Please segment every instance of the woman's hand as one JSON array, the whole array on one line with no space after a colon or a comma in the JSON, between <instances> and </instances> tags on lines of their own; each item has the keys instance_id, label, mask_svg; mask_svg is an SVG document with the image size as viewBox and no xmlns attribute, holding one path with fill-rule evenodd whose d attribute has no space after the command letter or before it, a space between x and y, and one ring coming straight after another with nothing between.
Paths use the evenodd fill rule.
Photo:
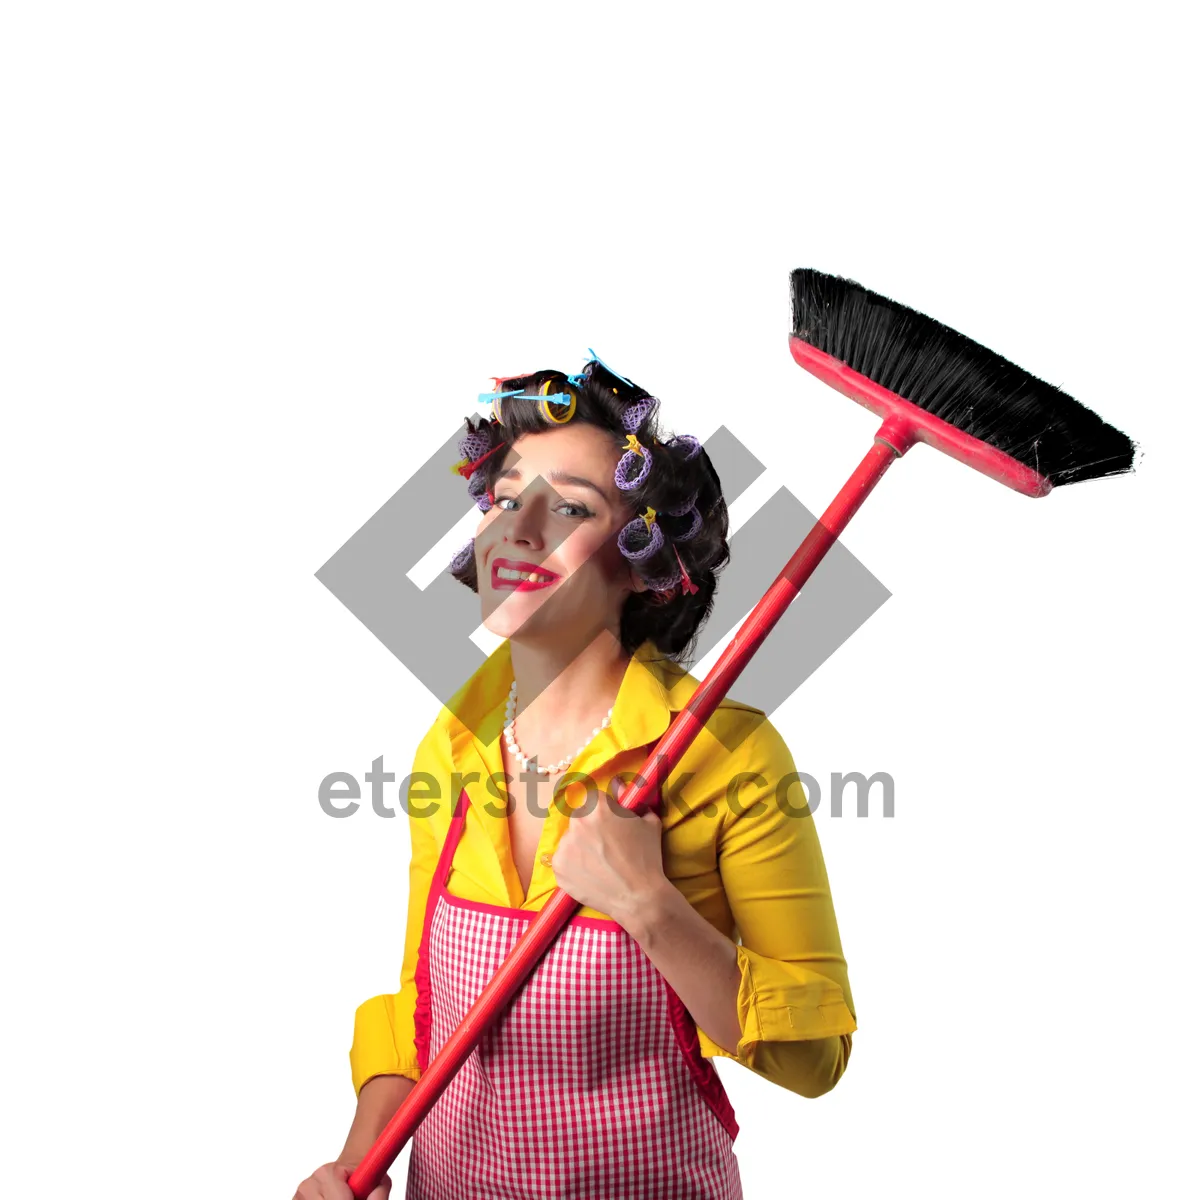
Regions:
<instances>
[{"instance_id":1,"label":"woman's hand","mask_svg":"<svg viewBox=\"0 0 1200 1200\"><path fill-rule=\"evenodd\" d=\"M353 1194L347 1182L357 1163L339 1162L324 1164L299 1185L292 1200L353 1200ZM367 1200L388 1200L391 1188L390 1178L385 1175L377 1186L369 1194Z\"/></svg>"},{"instance_id":2,"label":"woman's hand","mask_svg":"<svg viewBox=\"0 0 1200 1200\"><path fill-rule=\"evenodd\" d=\"M638 817L619 807L619 798L628 786L617 780L615 799L606 791L597 792L598 800L571 811L569 823L555 851L547 857L558 885L582 905L606 914L626 927L663 888L671 886L664 873L662 854L662 821L651 808Z\"/></svg>"},{"instance_id":3,"label":"woman's hand","mask_svg":"<svg viewBox=\"0 0 1200 1200\"><path fill-rule=\"evenodd\" d=\"M320 1167L298 1187L292 1200L354 1200L347 1180L414 1086L416 1081L404 1076L383 1074L374 1076L365 1082L360 1089L356 1111L347 1140L337 1160ZM369 1194L368 1200L387 1200L392 1184L386 1174Z\"/></svg>"}]
</instances>

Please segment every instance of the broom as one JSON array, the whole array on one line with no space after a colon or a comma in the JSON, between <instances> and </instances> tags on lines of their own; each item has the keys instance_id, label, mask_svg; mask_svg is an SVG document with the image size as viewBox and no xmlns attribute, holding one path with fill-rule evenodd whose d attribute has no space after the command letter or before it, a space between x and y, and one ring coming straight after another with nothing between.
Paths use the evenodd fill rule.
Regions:
<instances>
[{"instance_id":1,"label":"broom","mask_svg":"<svg viewBox=\"0 0 1200 1200\"><path fill-rule=\"evenodd\" d=\"M798 364L884 419L870 450L749 616L649 756L645 767L621 795L620 804L632 811L654 804L660 788L780 617L891 463L921 441L1028 496L1043 496L1055 487L1132 469L1135 443L1076 400L945 325L843 278L803 269L792 272L793 326L789 347ZM419 1123L580 905L567 892L556 888L347 1181L356 1199L365 1199L405 1145Z\"/></svg>"}]
</instances>

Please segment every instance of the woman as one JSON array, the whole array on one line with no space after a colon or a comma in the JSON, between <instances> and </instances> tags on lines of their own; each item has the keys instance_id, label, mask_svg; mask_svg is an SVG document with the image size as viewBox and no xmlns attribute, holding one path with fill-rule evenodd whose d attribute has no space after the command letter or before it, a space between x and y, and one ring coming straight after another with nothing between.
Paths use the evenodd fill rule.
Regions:
<instances>
[{"instance_id":1,"label":"woman","mask_svg":"<svg viewBox=\"0 0 1200 1200\"><path fill-rule=\"evenodd\" d=\"M446 706L418 747L407 805L413 850L401 990L363 1003L356 1015L351 1061L359 1105L342 1154L299 1186L301 1200L350 1197L346 1179L532 918L558 887L583 905L420 1125L413 1138L406 1195L423 1200L494 1197L738 1197L737 1123L711 1057L729 1057L790 1091L814 1098L833 1087L846 1067L857 1024L819 841L787 746L760 709L726 698L670 776L656 812L630 816L613 802L699 684L680 667L711 609L718 573L728 560L726 507L708 455L690 435L659 440L656 400L594 358L576 375L548 372L497 380L490 419L469 418L457 466L483 514L474 539L453 559L451 572L480 595L484 624L505 640Z\"/></svg>"}]
</instances>

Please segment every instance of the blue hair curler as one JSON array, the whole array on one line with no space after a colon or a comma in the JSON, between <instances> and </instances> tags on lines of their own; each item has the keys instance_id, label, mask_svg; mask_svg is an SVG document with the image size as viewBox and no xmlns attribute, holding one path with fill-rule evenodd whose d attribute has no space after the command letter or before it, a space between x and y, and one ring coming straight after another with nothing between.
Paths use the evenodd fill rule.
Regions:
<instances>
[{"instance_id":1,"label":"blue hair curler","mask_svg":"<svg viewBox=\"0 0 1200 1200\"><path fill-rule=\"evenodd\" d=\"M614 377L620 380L630 387L637 387L632 382L615 371L597 355L593 349L589 347L588 352L590 356L589 361L581 372L567 377L569 383L579 387L585 380L586 367L592 362L598 363L602 366Z\"/></svg>"}]
</instances>

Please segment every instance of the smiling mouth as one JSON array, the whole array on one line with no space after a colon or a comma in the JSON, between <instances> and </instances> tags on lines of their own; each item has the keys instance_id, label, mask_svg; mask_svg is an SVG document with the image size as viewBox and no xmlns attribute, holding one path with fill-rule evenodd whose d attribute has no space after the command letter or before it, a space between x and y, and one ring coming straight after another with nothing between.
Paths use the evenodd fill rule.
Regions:
<instances>
[{"instance_id":1,"label":"smiling mouth","mask_svg":"<svg viewBox=\"0 0 1200 1200\"><path fill-rule=\"evenodd\" d=\"M535 590L547 587L558 581L559 576L555 573L539 568L534 564L500 559L492 565L491 580L493 588L522 591Z\"/></svg>"}]
</instances>

